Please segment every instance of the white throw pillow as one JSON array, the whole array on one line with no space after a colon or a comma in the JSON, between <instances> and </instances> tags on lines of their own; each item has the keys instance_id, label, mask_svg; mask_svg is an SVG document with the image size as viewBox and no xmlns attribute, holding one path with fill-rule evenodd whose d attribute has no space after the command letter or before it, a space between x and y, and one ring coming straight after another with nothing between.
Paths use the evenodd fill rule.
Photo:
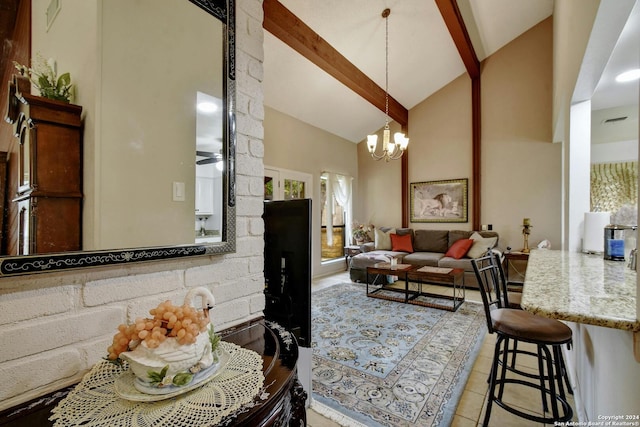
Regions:
<instances>
[{"instance_id":1,"label":"white throw pillow","mask_svg":"<svg viewBox=\"0 0 640 427\"><path fill-rule=\"evenodd\" d=\"M374 231L375 243L375 250L392 250L392 245L391 241L390 234L395 234L396 232L394 228L389 230L385 232L380 229L376 228Z\"/></svg>"},{"instance_id":2,"label":"white throw pillow","mask_svg":"<svg viewBox=\"0 0 640 427\"><path fill-rule=\"evenodd\" d=\"M475 241L467 253L465 257L472 258L478 258L482 256L486 253L487 249L492 248L496 245L498 237L483 238L479 233L475 232L469 238Z\"/></svg>"}]
</instances>

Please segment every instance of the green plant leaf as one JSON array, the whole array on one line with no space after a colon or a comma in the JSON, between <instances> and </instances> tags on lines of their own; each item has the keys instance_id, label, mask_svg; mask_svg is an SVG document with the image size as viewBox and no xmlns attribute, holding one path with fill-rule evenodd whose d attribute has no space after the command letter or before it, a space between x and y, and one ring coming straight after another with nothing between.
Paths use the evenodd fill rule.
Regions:
<instances>
[{"instance_id":1,"label":"green plant leaf","mask_svg":"<svg viewBox=\"0 0 640 427\"><path fill-rule=\"evenodd\" d=\"M172 381L174 385L179 386L183 386L189 384L192 380L194 376L194 374L188 373L179 373L174 376L173 381Z\"/></svg>"},{"instance_id":2,"label":"green plant leaf","mask_svg":"<svg viewBox=\"0 0 640 427\"><path fill-rule=\"evenodd\" d=\"M214 353L218 346L220 341L220 337L215 333L213 328L212 326L209 330L209 337L211 345L211 349Z\"/></svg>"},{"instance_id":3,"label":"green plant leaf","mask_svg":"<svg viewBox=\"0 0 640 427\"><path fill-rule=\"evenodd\" d=\"M161 383L164 378L165 377L169 367L169 365L166 365L161 371L160 373L152 371L148 371L147 374L148 378L151 380L152 384L156 384Z\"/></svg>"},{"instance_id":4,"label":"green plant leaf","mask_svg":"<svg viewBox=\"0 0 640 427\"><path fill-rule=\"evenodd\" d=\"M40 75L39 77L38 75L38 88L42 91L52 87L51 86L51 85L47 78L44 76Z\"/></svg>"},{"instance_id":5,"label":"green plant leaf","mask_svg":"<svg viewBox=\"0 0 640 427\"><path fill-rule=\"evenodd\" d=\"M67 86L69 85L71 80L70 75L71 74L67 72L59 76L57 83L58 88L62 88L63 86Z\"/></svg>"}]
</instances>

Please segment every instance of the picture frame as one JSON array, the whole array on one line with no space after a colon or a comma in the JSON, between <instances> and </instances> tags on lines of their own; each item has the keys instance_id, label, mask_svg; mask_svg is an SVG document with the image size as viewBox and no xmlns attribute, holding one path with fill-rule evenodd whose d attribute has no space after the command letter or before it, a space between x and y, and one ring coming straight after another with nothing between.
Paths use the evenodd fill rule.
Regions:
<instances>
[{"instance_id":1,"label":"picture frame","mask_svg":"<svg viewBox=\"0 0 640 427\"><path fill-rule=\"evenodd\" d=\"M420 182L410 183L410 221L413 223L461 223L468 222L468 178Z\"/></svg>"}]
</instances>

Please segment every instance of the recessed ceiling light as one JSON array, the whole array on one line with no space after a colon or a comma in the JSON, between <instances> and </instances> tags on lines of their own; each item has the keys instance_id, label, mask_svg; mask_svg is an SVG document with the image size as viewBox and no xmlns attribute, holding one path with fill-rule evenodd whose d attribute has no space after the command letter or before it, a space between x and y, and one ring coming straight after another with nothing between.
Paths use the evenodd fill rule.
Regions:
<instances>
[{"instance_id":1,"label":"recessed ceiling light","mask_svg":"<svg viewBox=\"0 0 640 427\"><path fill-rule=\"evenodd\" d=\"M633 69L628 71L627 71L620 74L616 77L616 81L619 82L627 82L640 79L640 69Z\"/></svg>"},{"instance_id":2,"label":"recessed ceiling light","mask_svg":"<svg viewBox=\"0 0 640 427\"><path fill-rule=\"evenodd\" d=\"M217 107L215 103L211 102L203 101L205 102L199 102L197 106L198 110L204 113L211 113L216 111Z\"/></svg>"}]
</instances>

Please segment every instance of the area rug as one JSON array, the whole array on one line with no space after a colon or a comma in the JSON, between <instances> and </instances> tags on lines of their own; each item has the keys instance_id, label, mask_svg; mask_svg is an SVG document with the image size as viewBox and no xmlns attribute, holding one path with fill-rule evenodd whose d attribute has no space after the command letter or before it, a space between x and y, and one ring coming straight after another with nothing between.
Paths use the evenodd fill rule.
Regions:
<instances>
[{"instance_id":1,"label":"area rug","mask_svg":"<svg viewBox=\"0 0 640 427\"><path fill-rule=\"evenodd\" d=\"M455 312L366 297L364 284L343 283L315 293L312 297L312 376L313 400L359 423L368 426L449 426L486 331L486 325L482 305L467 301Z\"/></svg>"}]
</instances>

